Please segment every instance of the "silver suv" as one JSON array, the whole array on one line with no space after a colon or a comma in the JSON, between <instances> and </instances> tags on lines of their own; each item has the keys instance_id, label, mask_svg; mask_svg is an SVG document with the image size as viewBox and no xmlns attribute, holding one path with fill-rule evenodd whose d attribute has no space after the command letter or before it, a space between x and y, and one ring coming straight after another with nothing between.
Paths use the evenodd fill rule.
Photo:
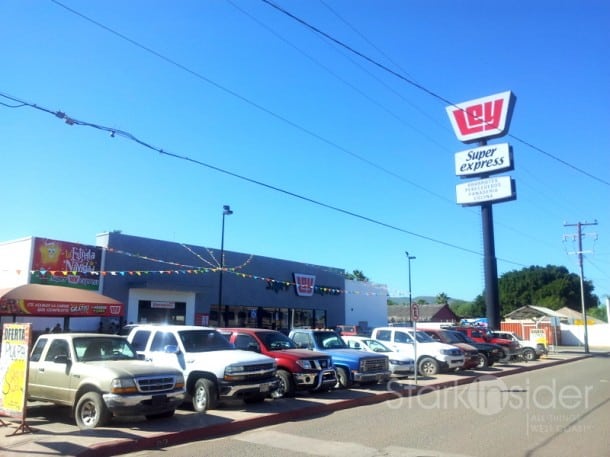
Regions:
<instances>
[{"instance_id":1,"label":"silver suv","mask_svg":"<svg viewBox=\"0 0 610 457\"><path fill-rule=\"evenodd\" d=\"M115 335L76 333L46 334L39 337L32 350L29 364L27 398L31 401L43 401L72 407L77 426L82 429L89 429L106 424L114 416L130 416L143 415L150 419L172 416L184 399L184 378L182 372L173 368L154 365L138 358L135 351L125 338Z\"/></svg>"}]
</instances>

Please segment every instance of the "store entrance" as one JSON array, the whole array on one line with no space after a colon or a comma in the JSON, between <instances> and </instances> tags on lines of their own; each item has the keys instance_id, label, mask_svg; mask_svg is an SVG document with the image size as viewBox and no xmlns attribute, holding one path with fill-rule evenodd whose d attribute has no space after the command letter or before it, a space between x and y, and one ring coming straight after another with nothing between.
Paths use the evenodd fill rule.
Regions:
<instances>
[{"instance_id":1,"label":"store entrance","mask_svg":"<svg viewBox=\"0 0 610 457\"><path fill-rule=\"evenodd\" d=\"M145 300L140 300L138 303L138 322L141 323L167 324L178 325L184 325L186 321L186 302L176 302Z\"/></svg>"}]
</instances>

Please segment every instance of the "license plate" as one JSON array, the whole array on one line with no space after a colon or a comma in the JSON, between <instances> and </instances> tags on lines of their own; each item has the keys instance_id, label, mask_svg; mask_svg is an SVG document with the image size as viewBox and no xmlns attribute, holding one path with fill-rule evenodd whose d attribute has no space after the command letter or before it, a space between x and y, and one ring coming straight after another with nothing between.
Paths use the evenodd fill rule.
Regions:
<instances>
[{"instance_id":1,"label":"license plate","mask_svg":"<svg viewBox=\"0 0 610 457\"><path fill-rule=\"evenodd\" d=\"M266 384L261 384L260 388L260 392L268 392L269 390L269 384L265 383Z\"/></svg>"},{"instance_id":2,"label":"license plate","mask_svg":"<svg viewBox=\"0 0 610 457\"><path fill-rule=\"evenodd\" d=\"M152 406L160 406L165 404L166 402L167 404L167 397L164 395L156 395L158 396L153 396L152 399L151 404L152 402Z\"/></svg>"}]
</instances>

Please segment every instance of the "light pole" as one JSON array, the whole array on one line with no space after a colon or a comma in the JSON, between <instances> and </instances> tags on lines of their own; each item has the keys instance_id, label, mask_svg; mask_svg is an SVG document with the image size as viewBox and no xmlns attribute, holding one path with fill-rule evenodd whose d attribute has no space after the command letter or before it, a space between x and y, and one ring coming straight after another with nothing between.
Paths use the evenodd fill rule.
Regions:
<instances>
[{"instance_id":1,"label":"light pole","mask_svg":"<svg viewBox=\"0 0 610 457\"><path fill-rule=\"evenodd\" d=\"M223 206L222 221L221 246L220 255L219 295L218 298L218 326L221 327L222 299L223 274L224 266L224 246L225 216L233 214L233 212L228 204ZM225 326L227 323L225 321Z\"/></svg>"},{"instance_id":2,"label":"light pole","mask_svg":"<svg viewBox=\"0 0 610 457\"><path fill-rule=\"evenodd\" d=\"M412 295L411 284L411 260L413 260L417 258L414 256L410 256L408 252L409 251L405 251L408 261L408 277L409 299L409 322L412 326L412 298L411 293Z\"/></svg>"}]
</instances>

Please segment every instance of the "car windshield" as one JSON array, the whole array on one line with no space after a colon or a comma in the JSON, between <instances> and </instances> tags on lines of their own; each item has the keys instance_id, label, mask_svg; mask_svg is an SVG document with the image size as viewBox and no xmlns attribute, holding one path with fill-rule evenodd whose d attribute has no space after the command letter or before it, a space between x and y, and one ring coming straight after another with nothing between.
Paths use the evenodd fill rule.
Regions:
<instances>
[{"instance_id":1,"label":"car windshield","mask_svg":"<svg viewBox=\"0 0 610 457\"><path fill-rule=\"evenodd\" d=\"M77 360L81 362L112 360L132 360L137 359L136 352L125 338L106 337L100 336L92 337L80 337L74 338L73 342Z\"/></svg>"},{"instance_id":2,"label":"car windshield","mask_svg":"<svg viewBox=\"0 0 610 457\"><path fill-rule=\"evenodd\" d=\"M444 337L443 342L444 342L448 344L461 343L465 341L459 337L455 332L445 331L441 331L441 333Z\"/></svg>"},{"instance_id":3,"label":"car windshield","mask_svg":"<svg viewBox=\"0 0 610 457\"><path fill-rule=\"evenodd\" d=\"M361 341L365 344L374 352L392 352L392 350L379 341L372 339L366 339Z\"/></svg>"},{"instance_id":4,"label":"car windshield","mask_svg":"<svg viewBox=\"0 0 610 457\"><path fill-rule=\"evenodd\" d=\"M468 343L470 344L474 343L474 340L462 333L457 331L448 331L448 333L450 333L457 339L462 342Z\"/></svg>"},{"instance_id":5,"label":"car windshield","mask_svg":"<svg viewBox=\"0 0 610 457\"><path fill-rule=\"evenodd\" d=\"M259 335L261 340L268 350L276 350L295 349L297 346L293 341L283 334L279 332L260 332Z\"/></svg>"},{"instance_id":6,"label":"car windshield","mask_svg":"<svg viewBox=\"0 0 610 457\"><path fill-rule=\"evenodd\" d=\"M313 335L318 347L326 349L349 348L340 337L336 333L332 332L324 331L314 332L314 335Z\"/></svg>"},{"instance_id":7,"label":"car windshield","mask_svg":"<svg viewBox=\"0 0 610 457\"><path fill-rule=\"evenodd\" d=\"M205 352L210 351L234 349L234 346L222 334L215 330L211 329L202 329L200 330L189 330L179 331L180 338L184 347L187 352Z\"/></svg>"}]
</instances>

